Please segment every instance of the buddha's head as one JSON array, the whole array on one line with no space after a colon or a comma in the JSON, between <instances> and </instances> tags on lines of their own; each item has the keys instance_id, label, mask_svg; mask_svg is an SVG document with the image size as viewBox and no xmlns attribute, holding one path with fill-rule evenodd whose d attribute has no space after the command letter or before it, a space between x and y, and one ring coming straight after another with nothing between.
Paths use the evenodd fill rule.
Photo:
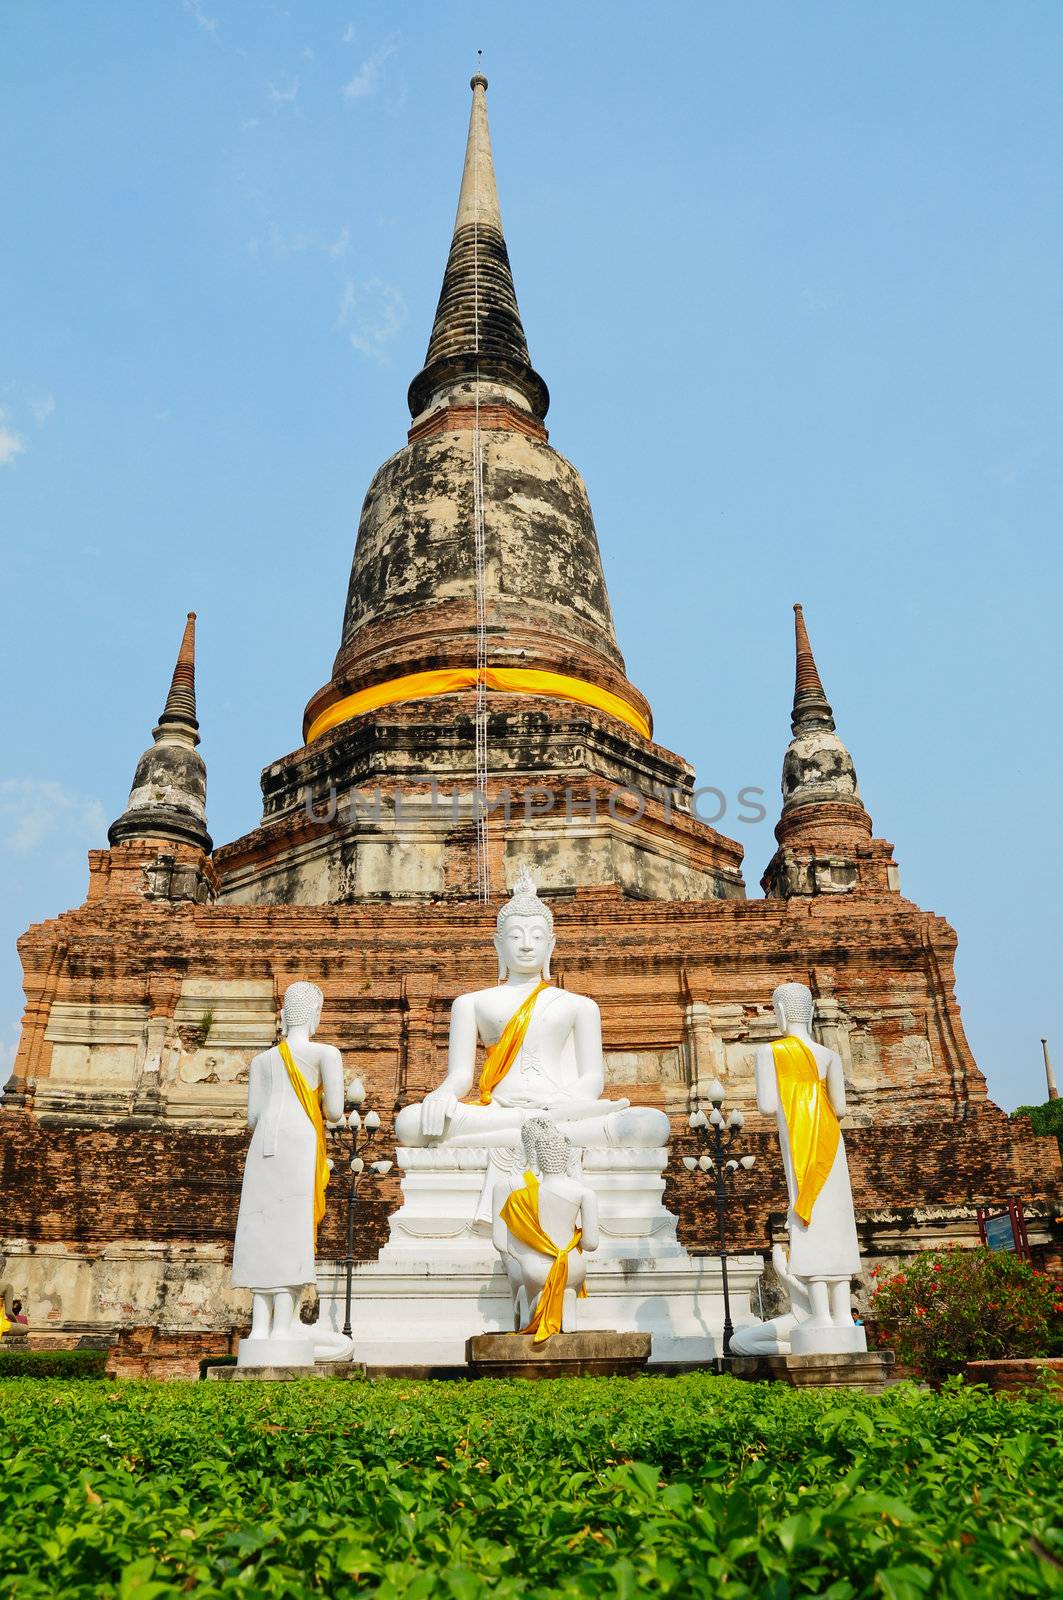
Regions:
<instances>
[{"instance_id":1,"label":"buddha's head","mask_svg":"<svg viewBox=\"0 0 1063 1600\"><path fill-rule=\"evenodd\" d=\"M535 884L527 868L523 866L519 871L515 888L510 900L501 908L498 914L494 941L499 963L499 981L505 981L506 977L527 978L541 975L544 980L550 978L550 960L554 947L553 917L550 908L538 897Z\"/></svg>"},{"instance_id":2,"label":"buddha's head","mask_svg":"<svg viewBox=\"0 0 1063 1600\"><path fill-rule=\"evenodd\" d=\"M814 1004L812 993L808 987L800 983L792 982L780 985L774 990L772 998L777 1023L781 1032L785 1033L793 1026L798 1025L810 1030L813 1018Z\"/></svg>"},{"instance_id":3,"label":"buddha's head","mask_svg":"<svg viewBox=\"0 0 1063 1600\"><path fill-rule=\"evenodd\" d=\"M319 1024L324 998L321 990L308 981L299 981L289 986L285 991L282 1009L282 1034L286 1036L295 1028L306 1027L310 1036L315 1033Z\"/></svg>"},{"instance_id":4,"label":"buddha's head","mask_svg":"<svg viewBox=\"0 0 1063 1600\"><path fill-rule=\"evenodd\" d=\"M521 1134L525 1157L530 1167L537 1168L543 1176L564 1175L569 1172L575 1151L573 1146L548 1117L536 1116L526 1120L522 1127Z\"/></svg>"}]
</instances>

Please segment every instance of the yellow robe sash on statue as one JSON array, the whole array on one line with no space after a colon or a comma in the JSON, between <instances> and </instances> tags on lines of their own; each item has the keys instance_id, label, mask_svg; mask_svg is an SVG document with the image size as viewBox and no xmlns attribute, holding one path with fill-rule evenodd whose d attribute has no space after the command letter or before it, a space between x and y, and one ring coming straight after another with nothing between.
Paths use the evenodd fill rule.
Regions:
<instances>
[{"instance_id":1,"label":"yellow robe sash on statue","mask_svg":"<svg viewBox=\"0 0 1063 1600\"><path fill-rule=\"evenodd\" d=\"M528 1170L523 1188L512 1192L501 1208L501 1218L517 1239L544 1255L553 1257L554 1261L538 1299L536 1309L528 1324L520 1330L520 1334L533 1334L535 1343L543 1342L562 1330L563 1299L568 1279L568 1257L573 1248L581 1248L582 1230L577 1228L568 1246L560 1249L542 1228L539 1219L539 1183L535 1175ZM587 1291L585 1282L578 1291L579 1297L586 1297Z\"/></svg>"},{"instance_id":2,"label":"yellow robe sash on statue","mask_svg":"<svg viewBox=\"0 0 1063 1600\"><path fill-rule=\"evenodd\" d=\"M0 1337L7 1333L13 1325L7 1318L2 1301L0 1301Z\"/></svg>"},{"instance_id":3,"label":"yellow robe sash on statue","mask_svg":"<svg viewBox=\"0 0 1063 1600\"><path fill-rule=\"evenodd\" d=\"M810 1222L814 1205L830 1173L840 1142L840 1125L830 1101L814 1054L802 1040L789 1036L774 1042L772 1046L781 1106L790 1140L797 1194L793 1210L806 1225Z\"/></svg>"},{"instance_id":4,"label":"yellow robe sash on statue","mask_svg":"<svg viewBox=\"0 0 1063 1600\"><path fill-rule=\"evenodd\" d=\"M323 1115L320 1104L320 1091L314 1092L310 1087L295 1061L286 1040L281 1040L278 1048L292 1088L315 1130L316 1146L314 1185L314 1233L316 1250L317 1230L326 1208L325 1193L329 1177L326 1154L326 1139Z\"/></svg>"},{"instance_id":5,"label":"yellow robe sash on statue","mask_svg":"<svg viewBox=\"0 0 1063 1600\"><path fill-rule=\"evenodd\" d=\"M505 1076L523 1045L535 1004L539 996L549 985L544 979L525 999L506 1025L498 1041L487 1050L481 1071L479 1083L479 1104L484 1105L491 1103L493 1091Z\"/></svg>"}]
</instances>

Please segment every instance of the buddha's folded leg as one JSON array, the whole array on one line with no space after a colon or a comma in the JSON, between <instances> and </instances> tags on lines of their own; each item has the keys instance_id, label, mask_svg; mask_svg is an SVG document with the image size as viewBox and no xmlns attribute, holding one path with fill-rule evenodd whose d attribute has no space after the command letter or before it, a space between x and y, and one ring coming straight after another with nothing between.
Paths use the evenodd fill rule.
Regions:
<instances>
[{"instance_id":1,"label":"buddha's folded leg","mask_svg":"<svg viewBox=\"0 0 1063 1600\"><path fill-rule=\"evenodd\" d=\"M634 1107L618 1111L614 1108L609 1115L575 1121L564 1125L565 1136L572 1142L584 1146L606 1145L616 1148L658 1148L667 1144L670 1136L670 1124L666 1113L655 1109Z\"/></svg>"},{"instance_id":2,"label":"buddha's folded leg","mask_svg":"<svg viewBox=\"0 0 1063 1600\"><path fill-rule=\"evenodd\" d=\"M436 1136L425 1135L421 1130L422 1104L418 1102L402 1108L396 1116L395 1136L397 1145L416 1148L441 1145L488 1146L506 1140L508 1136L517 1136L527 1112L516 1108L506 1108L493 1103L486 1106L459 1104L446 1120L443 1133Z\"/></svg>"}]
</instances>

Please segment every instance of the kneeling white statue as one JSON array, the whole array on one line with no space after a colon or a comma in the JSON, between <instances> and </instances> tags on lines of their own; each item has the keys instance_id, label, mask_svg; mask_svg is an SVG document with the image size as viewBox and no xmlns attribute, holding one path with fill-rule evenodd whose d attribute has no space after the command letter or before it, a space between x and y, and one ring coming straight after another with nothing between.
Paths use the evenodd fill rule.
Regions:
<instances>
[{"instance_id":1,"label":"kneeling white statue","mask_svg":"<svg viewBox=\"0 0 1063 1600\"><path fill-rule=\"evenodd\" d=\"M790 1272L786 1253L777 1243L772 1250L772 1263L777 1277L786 1287L790 1296L790 1310L770 1320L754 1321L738 1328L732 1336L728 1353L738 1356L773 1356L791 1353L791 1340L794 1329L808 1318L811 1310L808 1286Z\"/></svg>"},{"instance_id":2,"label":"kneeling white statue","mask_svg":"<svg viewBox=\"0 0 1063 1600\"><path fill-rule=\"evenodd\" d=\"M253 1059L249 1070L248 1121L253 1133L245 1164L232 1262L232 1284L252 1290L251 1336L241 1342L237 1364L253 1366L309 1366L316 1360L349 1359L353 1342L339 1334L302 1327L296 1315L303 1288L316 1280L316 1233L324 1212L329 1169L326 1153L325 1119L335 1123L343 1117L344 1087L341 1053L333 1046L311 1042L321 1017L323 994L314 984L299 981L288 988L283 1001L282 1040Z\"/></svg>"},{"instance_id":3,"label":"kneeling white statue","mask_svg":"<svg viewBox=\"0 0 1063 1600\"><path fill-rule=\"evenodd\" d=\"M599 1241L597 1196L578 1176L579 1154L547 1117L527 1119L521 1132L528 1167L522 1184L495 1185L493 1241L503 1260L513 1295L516 1332L533 1335L537 1344L558 1333L576 1331L576 1298L586 1296L584 1253L596 1251Z\"/></svg>"},{"instance_id":4,"label":"kneeling white statue","mask_svg":"<svg viewBox=\"0 0 1063 1600\"><path fill-rule=\"evenodd\" d=\"M774 990L773 1003L782 1038L757 1050L755 1067L758 1107L763 1112L776 1114L789 1199L789 1275L807 1283L809 1314L789 1335L792 1354L865 1352L867 1336L851 1317L851 1280L861 1269L850 1180L839 1120L847 1110L842 1065L839 1055L811 1038L814 1004L811 991L801 983L786 983Z\"/></svg>"}]
</instances>

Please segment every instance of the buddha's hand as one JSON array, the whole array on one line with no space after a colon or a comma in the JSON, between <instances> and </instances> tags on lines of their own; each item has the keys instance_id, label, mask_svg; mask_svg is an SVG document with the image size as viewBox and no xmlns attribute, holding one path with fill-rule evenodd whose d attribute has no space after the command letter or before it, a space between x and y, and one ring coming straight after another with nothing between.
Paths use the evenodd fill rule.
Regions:
<instances>
[{"instance_id":1,"label":"buddha's hand","mask_svg":"<svg viewBox=\"0 0 1063 1600\"><path fill-rule=\"evenodd\" d=\"M459 1102L445 1084L426 1096L422 1103L421 1112L421 1132L424 1137L440 1137L444 1132L447 1118L452 1115Z\"/></svg>"}]
</instances>

